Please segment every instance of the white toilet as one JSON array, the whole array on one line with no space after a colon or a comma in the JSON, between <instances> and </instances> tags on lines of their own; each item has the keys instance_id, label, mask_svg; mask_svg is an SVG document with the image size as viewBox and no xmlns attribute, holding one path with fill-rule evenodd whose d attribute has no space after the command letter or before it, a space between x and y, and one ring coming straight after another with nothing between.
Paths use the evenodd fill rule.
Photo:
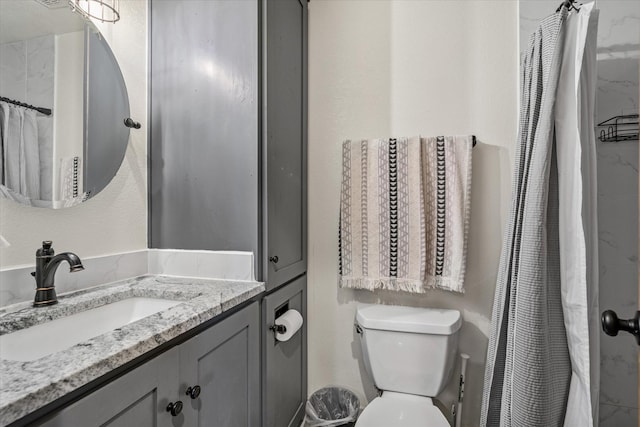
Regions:
<instances>
[{"instance_id":1,"label":"white toilet","mask_svg":"<svg viewBox=\"0 0 640 427\"><path fill-rule=\"evenodd\" d=\"M456 310L433 309L378 305L364 305L357 308L356 327L361 342L364 363L377 388L382 391L382 395L372 400L366 407L357 421L356 427L449 427L449 423L442 412L433 404L432 398L442 391L450 378L454 367L458 341L458 332L462 323L460 312Z\"/></svg>"}]
</instances>

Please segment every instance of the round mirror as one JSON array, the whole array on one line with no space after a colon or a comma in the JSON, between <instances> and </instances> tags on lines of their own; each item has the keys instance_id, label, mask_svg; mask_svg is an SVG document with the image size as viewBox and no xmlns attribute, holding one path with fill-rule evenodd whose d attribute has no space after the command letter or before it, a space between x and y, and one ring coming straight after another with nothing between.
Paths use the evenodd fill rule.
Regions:
<instances>
[{"instance_id":1,"label":"round mirror","mask_svg":"<svg viewBox=\"0 0 640 427\"><path fill-rule=\"evenodd\" d=\"M25 205L58 209L76 205L100 192L115 176L124 158L129 136L129 129L124 122L129 116L129 101L122 74L111 50L96 28L69 9L67 0L0 0L0 195Z\"/></svg>"}]
</instances>

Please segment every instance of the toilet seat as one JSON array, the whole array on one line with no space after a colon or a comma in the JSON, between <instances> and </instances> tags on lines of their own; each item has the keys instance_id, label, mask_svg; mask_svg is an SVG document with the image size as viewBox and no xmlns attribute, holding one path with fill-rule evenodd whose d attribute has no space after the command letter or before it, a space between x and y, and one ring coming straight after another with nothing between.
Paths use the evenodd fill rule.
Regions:
<instances>
[{"instance_id":1,"label":"toilet seat","mask_svg":"<svg viewBox=\"0 0 640 427\"><path fill-rule=\"evenodd\" d=\"M450 427L450 425L445 417L439 409L433 405L432 399L428 397L390 392L384 392L383 395L372 400L366 407L356 422L356 427Z\"/></svg>"}]
</instances>

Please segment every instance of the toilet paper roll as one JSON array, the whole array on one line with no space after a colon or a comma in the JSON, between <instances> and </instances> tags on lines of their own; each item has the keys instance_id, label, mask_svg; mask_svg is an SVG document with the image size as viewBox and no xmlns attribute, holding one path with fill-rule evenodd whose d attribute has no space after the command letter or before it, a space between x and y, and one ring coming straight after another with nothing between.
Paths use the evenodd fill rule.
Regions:
<instances>
[{"instance_id":1,"label":"toilet paper roll","mask_svg":"<svg viewBox=\"0 0 640 427\"><path fill-rule=\"evenodd\" d=\"M279 317L275 319L275 325L280 325L285 327L286 329L283 333L276 332L276 340L281 341L287 341L300 329L303 324L303 319L301 314L297 310L291 309L283 314Z\"/></svg>"}]
</instances>

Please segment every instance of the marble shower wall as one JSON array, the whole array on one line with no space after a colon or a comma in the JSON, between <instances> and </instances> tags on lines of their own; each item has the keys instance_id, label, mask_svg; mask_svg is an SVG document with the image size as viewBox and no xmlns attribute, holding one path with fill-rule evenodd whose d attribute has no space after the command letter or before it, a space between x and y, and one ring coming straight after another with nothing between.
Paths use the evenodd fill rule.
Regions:
<instances>
[{"instance_id":1,"label":"marble shower wall","mask_svg":"<svg viewBox=\"0 0 640 427\"><path fill-rule=\"evenodd\" d=\"M638 140L621 142L597 142L598 167L600 310L614 309L622 319L632 317L638 306ZM640 33L640 3L631 1L601 1L597 4L601 10L598 40L598 80L596 104L596 119L598 123L618 115L638 113L638 69ZM638 426L638 382L637 345L633 337L626 335L619 337L601 336L601 366L600 427Z\"/></svg>"},{"instance_id":2,"label":"marble shower wall","mask_svg":"<svg viewBox=\"0 0 640 427\"><path fill-rule=\"evenodd\" d=\"M1 96L45 108L52 108L54 99L54 79L55 45L54 36L50 35L23 41L19 41L0 45L0 56L2 57L0 73L0 92Z\"/></svg>"},{"instance_id":3,"label":"marble shower wall","mask_svg":"<svg viewBox=\"0 0 640 427\"><path fill-rule=\"evenodd\" d=\"M600 292L600 310L614 309L622 319L632 317L638 306L638 141L616 142L605 143L596 141L598 160L598 205ZM598 33L598 80L596 100L596 123L601 122L617 115L638 113L638 66L640 34L640 2L629 0L597 1L596 7L600 10ZM601 333L600 427L622 427L638 425L638 382L637 345L631 336L610 337ZM540 20L554 11L560 2L543 0L520 0L520 46L522 51L526 46L529 34L533 32Z\"/></svg>"}]
</instances>

